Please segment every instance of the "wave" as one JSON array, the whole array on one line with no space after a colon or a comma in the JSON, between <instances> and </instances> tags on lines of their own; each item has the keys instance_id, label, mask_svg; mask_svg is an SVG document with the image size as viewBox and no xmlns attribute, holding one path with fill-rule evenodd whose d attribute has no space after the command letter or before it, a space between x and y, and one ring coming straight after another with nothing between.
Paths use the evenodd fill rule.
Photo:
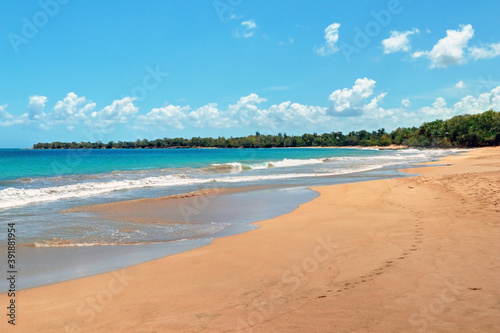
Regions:
<instances>
[{"instance_id":1,"label":"wave","mask_svg":"<svg viewBox=\"0 0 500 333\"><path fill-rule=\"evenodd\" d=\"M116 242L82 242L67 240L53 240L51 241L36 242L34 243L26 245L31 247L31 246L39 248L45 248L50 247L48 248L59 247L80 247L103 246L127 245L140 245L140 243L133 243L127 244Z\"/></svg>"},{"instance_id":2,"label":"wave","mask_svg":"<svg viewBox=\"0 0 500 333\"><path fill-rule=\"evenodd\" d=\"M65 199L94 196L109 193L114 191L158 187L168 187L194 185L213 183L232 183L287 179L316 177L321 176L330 176L349 173L359 172L380 167L379 165L374 165L367 168L359 167L348 170L342 169L334 172L320 173L299 173L241 176L233 176L200 178L192 177L185 175L170 175L131 180L114 180L106 182L91 182L60 186L56 186L36 189L12 188L8 188L0 191L0 209L6 209L31 204L55 201Z\"/></svg>"},{"instance_id":3,"label":"wave","mask_svg":"<svg viewBox=\"0 0 500 333\"><path fill-rule=\"evenodd\" d=\"M215 183L240 183L324 176L331 176L371 170L386 166L427 161L459 150L400 150L390 154L371 156L346 156L305 159L287 159L255 163L246 163L236 162L220 164L212 164L209 168L202 169L202 173L192 173L193 169L184 173L161 175L162 171L154 172L157 176L150 176L153 172L144 173L122 174L118 178L114 172L111 179L103 176L98 179L82 179L77 177L78 183L46 186L39 188L18 188L10 187L0 191L0 209L7 209L32 204L54 201L64 199L95 196L109 193L115 191L157 187L174 187ZM324 167L312 171L303 173L304 169L291 170L291 172L274 171L270 174L234 174L242 171L262 169L298 167L323 163Z\"/></svg>"},{"instance_id":4,"label":"wave","mask_svg":"<svg viewBox=\"0 0 500 333\"><path fill-rule=\"evenodd\" d=\"M275 161L269 161L257 163L250 163L232 162L220 164L213 164L210 166L202 169L203 172L208 173L215 173L238 172L250 170L276 168L280 168L295 167L341 161L379 161L402 160L413 160L426 159L443 156L443 150L429 150L409 149L393 150L390 154L375 156L371 155L367 156L349 156L327 157L304 159L286 159ZM362 148L359 150L369 150L378 151L378 149L370 148ZM457 149L451 149L447 152L457 152L463 150Z\"/></svg>"},{"instance_id":5,"label":"wave","mask_svg":"<svg viewBox=\"0 0 500 333\"><path fill-rule=\"evenodd\" d=\"M46 248L76 247L83 247L106 246L131 246L144 245L155 244L168 243L189 240L187 239L178 239L180 240L166 241L162 242L158 241L152 241L122 242L108 242L102 241L88 242L84 242L69 240L57 240L37 242L32 243L23 245L27 247Z\"/></svg>"},{"instance_id":6,"label":"wave","mask_svg":"<svg viewBox=\"0 0 500 333\"><path fill-rule=\"evenodd\" d=\"M221 164L213 164L210 166L202 169L202 171L210 173L210 172L217 173L234 172L238 172L250 170L254 170L274 168L294 167L314 164L318 164L323 163L328 161L328 158L306 159L286 159L276 161L269 161L257 163L250 163L232 162Z\"/></svg>"}]
</instances>

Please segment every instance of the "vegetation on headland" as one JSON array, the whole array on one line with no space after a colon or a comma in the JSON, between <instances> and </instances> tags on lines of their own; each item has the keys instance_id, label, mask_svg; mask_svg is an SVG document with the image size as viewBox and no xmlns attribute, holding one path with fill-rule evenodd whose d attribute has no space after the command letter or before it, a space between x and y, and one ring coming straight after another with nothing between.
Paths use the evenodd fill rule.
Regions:
<instances>
[{"instance_id":1,"label":"vegetation on headland","mask_svg":"<svg viewBox=\"0 0 500 333\"><path fill-rule=\"evenodd\" d=\"M481 114L456 116L447 120L437 120L425 123L418 127L404 128L398 128L388 134L383 128L376 131L369 132L365 130L353 131L346 134L335 132L320 134L304 134L300 136L292 136L280 133L276 135L263 135L259 133L245 137L227 138L222 137L214 138L208 138L194 137L190 139L180 138L167 138L152 140L121 141L104 143L100 142L70 142L37 143L32 147L36 149L109 149L160 148L198 147L209 148L261 148L284 147L316 147L355 146L379 146L400 145L412 147L425 147L436 148L496 146L500 144L500 113L490 110Z\"/></svg>"}]
</instances>

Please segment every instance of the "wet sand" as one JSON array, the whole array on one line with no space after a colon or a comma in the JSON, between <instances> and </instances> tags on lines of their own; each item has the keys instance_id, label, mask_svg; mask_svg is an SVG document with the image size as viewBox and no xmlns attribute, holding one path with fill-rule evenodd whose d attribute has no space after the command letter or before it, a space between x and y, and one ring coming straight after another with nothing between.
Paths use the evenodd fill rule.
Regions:
<instances>
[{"instance_id":1,"label":"wet sand","mask_svg":"<svg viewBox=\"0 0 500 333\"><path fill-rule=\"evenodd\" d=\"M312 188L321 195L290 213L258 223L259 229L242 234L216 239L211 245L113 272L27 290L16 293L16 328L8 331L29 332L220 332L237 330L259 332L497 332L500 321L500 148L485 148L446 158L436 163L451 165L414 169L421 177L388 179ZM9 298L4 293L0 298L0 304L8 304ZM4 314L2 331L9 325Z\"/></svg>"}]
</instances>

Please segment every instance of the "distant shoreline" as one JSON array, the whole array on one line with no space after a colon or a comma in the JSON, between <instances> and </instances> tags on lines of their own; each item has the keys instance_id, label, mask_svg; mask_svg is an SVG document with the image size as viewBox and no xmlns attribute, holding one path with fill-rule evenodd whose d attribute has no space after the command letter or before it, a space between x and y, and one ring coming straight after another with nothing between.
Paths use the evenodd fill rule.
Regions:
<instances>
[{"instance_id":1,"label":"distant shoreline","mask_svg":"<svg viewBox=\"0 0 500 333\"><path fill-rule=\"evenodd\" d=\"M317 146L295 147L206 147L198 146L194 147L186 146L164 147L150 147L142 148L144 147L130 148L119 148L115 147L109 148L104 147L102 148L19 148L25 150L125 150L148 149L152 150L161 149L289 149L293 148L308 149L319 149L323 148L334 149L367 149L390 150L407 149L414 148L418 148L422 149L427 147L412 147L403 145L375 146ZM437 148L440 149L445 149L443 148Z\"/></svg>"}]
</instances>

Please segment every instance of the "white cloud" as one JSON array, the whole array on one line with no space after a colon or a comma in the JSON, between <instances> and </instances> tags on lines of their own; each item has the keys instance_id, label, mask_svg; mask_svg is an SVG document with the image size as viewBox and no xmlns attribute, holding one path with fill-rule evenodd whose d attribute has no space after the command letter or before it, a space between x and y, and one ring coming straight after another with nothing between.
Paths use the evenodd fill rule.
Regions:
<instances>
[{"instance_id":1,"label":"white cloud","mask_svg":"<svg viewBox=\"0 0 500 333\"><path fill-rule=\"evenodd\" d=\"M54 107L53 111L51 113L50 118L57 122L67 123L70 127L72 123L82 120L86 119L91 112L95 109L96 104L90 101L87 101L85 97L78 97L74 92L70 92L62 101L58 101Z\"/></svg>"},{"instance_id":2,"label":"white cloud","mask_svg":"<svg viewBox=\"0 0 500 333\"><path fill-rule=\"evenodd\" d=\"M332 117L328 116L326 107L312 106L304 105L287 101L279 104L270 106L268 109L262 110L258 119L257 120L257 126L270 128L274 130L281 131L285 128L292 128L304 130L317 130L318 127L322 127L333 121Z\"/></svg>"},{"instance_id":3,"label":"white cloud","mask_svg":"<svg viewBox=\"0 0 500 333\"><path fill-rule=\"evenodd\" d=\"M24 121L18 117L17 118L13 116L13 115L6 111L7 107L7 105L0 105L0 126L10 126L20 124Z\"/></svg>"},{"instance_id":4,"label":"white cloud","mask_svg":"<svg viewBox=\"0 0 500 333\"><path fill-rule=\"evenodd\" d=\"M141 115L137 117L139 128L143 130L158 128L175 127L179 129L189 126L200 128L228 128L243 127L266 128L280 131L284 128L295 128L315 130L318 125L323 125L327 122L332 121L332 117L328 116L326 107L308 106L288 101L273 105L266 109L259 109L259 105L267 100L253 93L247 96L242 97L234 104L229 105L226 110L221 110L214 102L193 110L188 107L179 107L169 106L159 109L154 109L146 115Z\"/></svg>"},{"instance_id":5,"label":"white cloud","mask_svg":"<svg viewBox=\"0 0 500 333\"><path fill-rule=\"evenodd\" d=\"M460 82L459 80L455 86L457 89L463 89L465 86L464 82L460 80Z\"/></svg>"},{"instance_id":6,"label":"white cloud","mask_svg":"<svg viewBox=\"0 0 500 333\"><path fill-rule=\"evenodd\" d=\"M235 120L229 117L225 112L218 109L216 103L210 103L195 110L190 112L188 115L189 120L191 125L195 127L202 128L206 127L213 128L226 128L233 127L235 123Z\"/></svg>"},{"instance_id":7,"label":"white cloud","mask_svg":"<svg viewBox=\"0 0 500 333\"><path fill-rule=\"evenodd\" d=\"M474 33L473 27L469 24L467 25L462 25L459 30L447 30L447 36L439 40L430 51L418 51L413 53L413 58L427 57L431 62L431 68L440 67L447 67L451 65L462 64L466 63L465 53L464 51L467 47L469 40L473 37Z\"/></svg>"},{"instance_id":8,"label":"white cloud","mask_svg":"<svg viewBox=\"0 0 500 333\"><path fill-rule=\"evenodd\" d=\"M491 58L496 57L500 55L500 43L493 43L485 47L471 47L470 50L471 57L475 59L475 60L487 58Z\"/></svg>"},{"instance_id":9,"label":"white cloud","mask_svg":"<svg viewBox=\"0 0 500 333\"><path fill-rule=\"evenodd\" d=\"M446 100L442 97L438 97L432 105L433 106L427 106L419 109L418 112L425 115L434 116L434 119L446 119L457 115L466 114L475 114L484 112L490 109L500 110L500 85L489 92L483 93L476 97L477 96L468 95L462 98L451 107L448 107Z\"/></svg>"},{"instance_id":10,"label":"white cloud","mask_svg":"<svg viewBox=\"0 0 500 333\"><path fill-rule=\"evenodd\" d=\"M232 120L237 119L238 125L248 125L252 123L257 118L261 115L261 111L258 107L258 104L265 102L267 100L265 98L261 98L256 94L253 93L249 95L240 98L236 104L229 105L228 110L228 115Z\"/></svg>"},{"instance_id":11,"label":"white cloud","mask_svg":"<svg viewBox=\"0 0 500 333\"><path fill-rule=\"evenodd\" d=\"M410 45L409 36L419 32L418 28L413 30L401 32L395 31L391 31L391 34L389 38L382 40L382 44L384 48L384 54L386 54L403 51L407 53L410 49Z\"/></svg>"},{"instance_id":12,"label":"white cloud","mask_svg":"<svg viewBox=\"0 0 500 333\"><path fill-rule=\"evenodd\" d=\"M454 105L454 114L464 114L466 113L471 114L480 113L489 110L489 109L500 110L500 86L498 86L489 92L483 93L476 97L471 95L467 95Z\"/></svg>"},{"instance_id":13,"label":"white cloud","mask_svg":"<svg viewBox=\"0 0 500 333\"><path fill-rule=\"evenodd\" d=\"M325 34L324 39L325 37L325 43L321 46L319 48L315 48L315 52L319 55L324 56L335 53L339 50L338 46L336 45L338 41L339 37L339 27L342 25L338 23L333 23L324 30Z\"/></svg>"},{"instance_id":14,"label":"white cloud","mask_svg":"<svg viewBox=\"0 0 500 333\"><path fill-rule=\"evenodd\" d=\"M184 129L184 123L187 118L186 113L189 109L189 106L183 106L185 107L169 105L161 108L153 108L148 114L144 115L139 115L137 118L137 123L139 128L143 130L147 130L151 127L160 128L161 130L165 130L170 127L173 127L177 129Z\"/></svg>"},{"instance_id":15,"label":"white cloud","mask_svg":"<svg viewBox=\"0 0 500 333\"><path fill-rule=\"evenodd\" d=\"M119 123L122 124L127 123L129 119L133 117L138 111L138 109L133 103L136 98L134 97L125 97L120 100L116 100L112 102L112 104L107 106L101 110L92 112L89 117L86 118L85 123L87 126L96 128L104 132L110 132L114 129L114 125Z\"/></svg>"},{"instance_id":16,"label":"white cloud","mask_svg":"<svg viewBox=\"0 0 500 333\"><path fill-rule=\"evenodd\" d=\"M55 126L64 125L67 129L72 130L77 126L82 124L88 127L100 130L104 132L109 132L113 130L113 125L117 123L125 123L137 113L138 108L133 105L134 98L128 97L115 101L110 105L99 111L94 111L96 104L88 100L84 97L80 97L71 91L62 101L58 101L52 110L46 113L45 108L48 99L44 96L30 96L29 102L27 107L28 112L20 116L14 116L6 112L4 107L0 109L0 126L22 125L28 128L49 130Z\"/></svg>"},{"instance_id":17,"label":"white cloud","mask_svg":"<svg viewBox=\"0 0 500 333\"><path fill-rule=\"evenodd\" d=\"M257 28L257 26L256 22L252 19L250 20L241 22L241 25L243 29L242 31L238 30L235 31L234 36L237 38L248 38L253 37Z\"/></svg>"},{"instance_id":18,"label":"white cloud","mask_svg":"<svg viewBox=\"0 0 500 333\"><path fill-rule=\"evenodd\" d=\"M0 105L0 119L4 119L6 120L13 119L13 116L9 113L6 111L7 105Z\"/></svg>"},{"instance_id":19,"label":"white cloud","mask_svg":"<svg viewBox=\"0 0 500 333\"><path fill-rule=\"evenodd\" d=\"M427 106L420 109L419 111L427 115L431 115L443 117L448 117L453 114L453 109L449 108L446 107L447 103L444 98L440 97L438 97L434 102L431 107Z\"/></svg>"},{"instance_id":20,"label":"white cloud","mask_svg":"<svg viewBox=\"0 0 500 333\"><path fill-rule=\"evenodd\" d=\"M377 109L379 103L383 100L385 93L379 95L373 98L369 104L366 104L366 99L372 95L376 82L376 81L366 78L357 79L352 89L345 88L341 90L339 89L333 92L329 97L331 104L331 114L335 116L360 116L366 111Z\"/></svg>"},{"instance_id":21,"label":"white cloud","mask_svg":"<svg viewBox=\"0 0 500 333\"><path fill-rule=\"evenodd\" d=\"M28 119L33 120L40 120L47 115L44 113L45 105L47 101L47 97L43 96L39 96L35 95L36 96L30 96L29 101L29 103L27 107L28 111Z\"/></svg>"},{"instance_id":22,"label":"white cloud","mask_svg":"<svg viewBox=\"0 0 500 333\"><path fill-rule=\"evenodd\" d=\"M129 124L132 129L144 131L160 130L164 132L170 129L201 128L223 129L227 128L258 129L269 129L274 132L295 130L302 131L329 131L350 129L355 130L363 129L394 128L402 126L416 126L424 122L439 119L447 119L460 114L475 114L491 109L500 110L500 85L490 91L475 96L469 95L461 98L454 104L450 104L442 97L436 98L432 105L409 110L411 104L409 99L402 99L399 106L395 108L386 108L382 107L386 93L374 94L376 80L365 78L358 78L352 88L337 89L330 96L331 107L308 105L286 101L266 107L261 104L267 100L255 94L241 97L233 104L221 110L216 103L210 103L195 109L185 106L168 105L160 108L154 108L146 114L137 115L138 109L134 104L134 98L128 97L113 102L99 111L94 111L95 104L71 92L61 101L57 102L52 111L45 113L46 96L31 96L29 107L33 119L29 119L29 113L17 116L8 113L6 105L0 105L0 126L22 125L33 128L49 129L55 126L64 125L71 129L84 125L101 133L111 132L116 124Z\"/></svg>"}]
</instances>

